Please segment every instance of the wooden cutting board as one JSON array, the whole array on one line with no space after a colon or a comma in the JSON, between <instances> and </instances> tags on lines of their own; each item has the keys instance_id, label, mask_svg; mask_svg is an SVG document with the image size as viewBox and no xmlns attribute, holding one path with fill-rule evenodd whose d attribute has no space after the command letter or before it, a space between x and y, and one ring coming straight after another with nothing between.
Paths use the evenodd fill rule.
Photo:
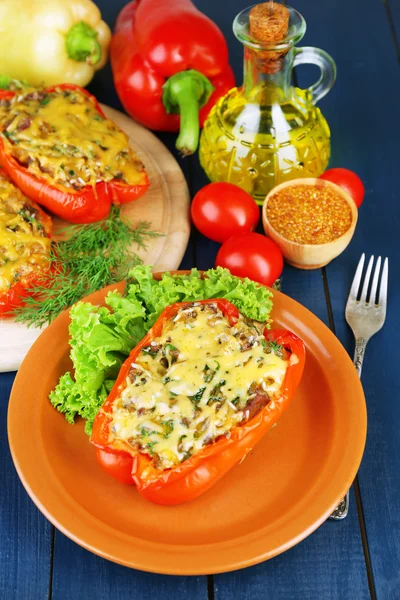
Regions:
<instances>
[{"instance_id":1,"label":"wooden cutting board","mask_svg":"<svg viewBox=\"0 0 400 600\"><path fill-rule=\"evenodd\" d=\"M147 221L151 223L151 229L160 233L164 236L149 240L146 250L133 249L141 256L145 264L153 266L155 271L173 270L178 268L186 248L190 232L190 220L189 211L190 199L185 179L178 164L172 155L156 136L124 114L104 105L102 107L106 115L119 125L129 136L130 144L144 163L150 182L150 187L144 196L138 200L124 206L121 212L134 225L140 221ZM2 319L0 323L0 372L17 370L30 347L41 333L41 329L29 328L10 319ZM61 239L57 232L67 224L56 217L54 223L54 239Z\"/></svg>"}]
</instances>

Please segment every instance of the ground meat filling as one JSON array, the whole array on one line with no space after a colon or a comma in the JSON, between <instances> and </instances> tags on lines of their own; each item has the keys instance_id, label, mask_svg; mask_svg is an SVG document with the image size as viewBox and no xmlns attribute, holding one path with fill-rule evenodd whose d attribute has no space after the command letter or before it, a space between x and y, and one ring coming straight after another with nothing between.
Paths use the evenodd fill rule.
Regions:
<instances>
[{"instance_id":1,"label":"ground meat filling","mask_svg":"<svg viewBox=\"0 0 400 600\"><path fill-rule=\"evenodd\" d=\"M165 324L162 335L143 348L129 372L119 398L114 402L110 442L117 440L126 443L151 457L155 468L162 470L178 465L223 436L229 437L233 427L243 425L274 400L281 387L288 363L289 357L285 349L273 342L267 341L263 335L264 325L241 317L232 327L215 303L192 303L183 307Z\"/></svg>"}]
</instances>

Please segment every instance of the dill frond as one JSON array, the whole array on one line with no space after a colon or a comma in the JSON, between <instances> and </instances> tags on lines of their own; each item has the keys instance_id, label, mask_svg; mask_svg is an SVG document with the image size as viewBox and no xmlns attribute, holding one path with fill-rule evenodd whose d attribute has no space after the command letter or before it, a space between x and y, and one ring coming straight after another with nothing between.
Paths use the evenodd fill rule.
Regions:
<instances>
[{"instance_id":1,"label":"dill frond","mask_svg":"<svg viewBox=\"0 0 400 600\"><path fill-rule=\"evenodd\" d=\"M162 235L151 230L148 222L139 222L134 229L122 218L118 207L113 206L108 218L97 223L68 226L61 231L69 238L52 244L50 259L53 267L32 290L33 295L27 298L24 305L15 309L14 313L16 320L29 326L41 327L51 322L64 310L85 296L125 278L129 270L143 261L132 248L146 249L147 240Z\"/></svg>"}]
</instances>

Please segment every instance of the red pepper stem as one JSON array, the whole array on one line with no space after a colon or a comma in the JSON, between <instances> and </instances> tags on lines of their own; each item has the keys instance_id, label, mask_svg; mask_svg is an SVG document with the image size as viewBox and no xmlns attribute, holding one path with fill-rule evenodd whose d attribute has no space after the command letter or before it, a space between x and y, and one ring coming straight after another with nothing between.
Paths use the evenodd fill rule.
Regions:
<instances>
[{"instance_id":1,"label":"red pepper stem","mask_svg":"<svg viewBox=\"0 0 400 600\"><path fill-rule=\"evenodd\" d=\"M187 70L176 74L170 77L163 86L163 102L167 113L176 113L180 114L180 132L176 142L176 148L186 155L194 153L197 148L199 140L199 111L207 102L214 88L209 80L199 72L194 70Z\"/></svg>"}]
</instances>

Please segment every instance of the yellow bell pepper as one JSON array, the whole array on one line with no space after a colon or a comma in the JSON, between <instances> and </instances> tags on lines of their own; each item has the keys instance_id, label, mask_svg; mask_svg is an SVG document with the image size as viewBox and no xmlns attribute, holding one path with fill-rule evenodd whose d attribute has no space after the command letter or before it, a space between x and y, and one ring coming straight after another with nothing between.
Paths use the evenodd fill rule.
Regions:
<instances>
[{"instance_id":1,"label":"yellow bell pepper","mask_svg":"<svg viewBox=\"0 0 400 600\"><path fill-rule=\"evenodd\" d=\"M90 82L95 72L104 66L107 60L108 47L111 39L111 32L107 24L101 20L100 9L90 0L0 0L0 74L15 79L24 80L31 85L69 83L85 86Z\"/></svg>"}]
</instances>

